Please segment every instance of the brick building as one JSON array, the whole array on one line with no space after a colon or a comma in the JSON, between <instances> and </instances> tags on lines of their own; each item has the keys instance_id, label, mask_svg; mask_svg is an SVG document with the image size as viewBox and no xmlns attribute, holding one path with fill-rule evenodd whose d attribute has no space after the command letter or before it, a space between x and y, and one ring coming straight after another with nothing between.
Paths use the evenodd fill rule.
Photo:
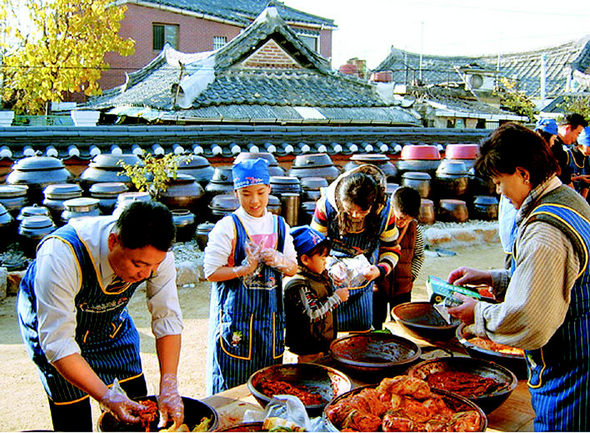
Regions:
<instances>
[{"instance_id":1,"label":"brick building","mask_svg":"<svg viewBox=\"0 0 590 433\"><path fill-rule=\"evenodd\" d=\"M270 4L276 7L285 21L310 48L329 60L332 52L332 32L336 27L333 20L315 16L289 7L277 0L243 0L238 2L230 0L191 0L121 0L116 3L126 5L127 11L119 32L121 37L135 39L135 55L123 58L116 53L109 53L104 57L111 69L103 72L100 84L102 89L109 89L124 83L128 73L138 70L153 60L162 50L166 42L174 49L184 52L201 52L219 49L238 35Z\"/></svg>"}]
</instances>

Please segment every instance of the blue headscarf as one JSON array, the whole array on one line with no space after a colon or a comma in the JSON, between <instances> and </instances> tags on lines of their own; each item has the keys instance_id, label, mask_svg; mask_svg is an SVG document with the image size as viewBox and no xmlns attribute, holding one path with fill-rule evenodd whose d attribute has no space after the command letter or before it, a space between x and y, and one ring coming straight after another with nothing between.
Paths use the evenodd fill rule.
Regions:
<instances>
[{"instance_id":1,"label":"blue headscarf","mask_svg":"<svg viewBox=\"0 0 590 433\"><path fill-rule=\"evenodd\" d=\"M262 158L255 159L246 159L234 165L232 169L232 173L234 186L234 190L240 189L248 186L261 184L270 185L269 165L268 161Z\"/></svg>"}]
</instances>

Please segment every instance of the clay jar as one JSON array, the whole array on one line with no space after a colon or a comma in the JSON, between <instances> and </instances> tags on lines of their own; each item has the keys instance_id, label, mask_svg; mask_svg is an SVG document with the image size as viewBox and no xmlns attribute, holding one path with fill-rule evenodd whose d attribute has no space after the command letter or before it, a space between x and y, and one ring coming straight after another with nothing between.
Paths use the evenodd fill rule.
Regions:
<instances>
[{"instance_id":1,"label":"clay jar","mask_svg":"<svg viewBox=\"0 0 590 433\"><path fill-rule=\"evenodd\" d=\"M454 160L443 160L436 171L435 185L437 196L447 198L457 198L463 196L468 193L469 188L469 175L464 163L462 161Z\"/></svg>"},{"instance_id":2,"label":"clay jar","mask_svg":"<svg viewBox=\"0 0 590 433\"><path fill-rule=\"evenodd\" d=\"M73 175L66 169L62 161L59 159L51 157L34 156L21 159L12 167L12 172L6 177L6 183L14 185L28 185L28 190L27 194L30 203L40 203L43 198L42 192L49 184L65 183L73 179Z\"/></svg>"},{"instance_id":3,"label":"clay jar","mask_svg":"<svg viewBox=\"0 0 590 433\"><path fill-rule=\"evenodd\" d=\"M13 217L16 217L24 206L27 204L27 195L28 185L0 185L0 202Z\"/></svg>"},{"instance_id":4,"label":"clay jar","mask_svg":"<svg viewBox=\"0 0 590 433\"><path fill-rule=\"evenodd\" d=\"M196 238L197 244L203 252L208 242L208 235L215 225L215 224L210 222L206 222L198 225L196 231Z\"/></svg>"},{"instance_id":5,"label":"clay jar","mask_svg":"<svg viewBox=\"0 0 590 433\"><path fill-rule=\"evenodd\" d=\"M127 192L118 194L116 206L113 212L113 215L118 217L125 208L130 204L135 201L148 201L152 200L151 195L147 192Z\"/></svg>"},{"instance_id":6,"label":"clay jar","mask_svg":"<svg viewBox=\"0 0 590 433\"><path fill-rule=\"evenodd\" d=\"M92 159L87 169L82 172L80 179L85 190L88 190L93 184L101 182L124 182L129 188L133 187L131 180L124 172L124 170L118 161L130 165L142 164L141 160L134 154L112 155L114 154L99 154Z\"/></svg>"},{"instance_id":7,"label":"clay jar","mask_svg":"<svg viewBox=\"0 0 590 433\"><path fill-rule=\"evenodd\" d=\"M378 167L385 175L388 182L396 183L398 179L398 170L386 154L355 154L350 157L350 161L345 165L344 169L347 171L364 164L372 164Z\"/></svg>"},{"instance_id":8,"label":"clay jar","mask_svg":"<svg viewBox=\"0 0 590 433\"><path fill-rule=\"evenodd\" d=\"M439 205L438 220L446 222L466 222L469 218L468 209L465 201L456 199L441 199Z\"/></svg>"},{"instance_id":9,"label":"clay jar","mask_svg":"<svg viewBox=\"0 0 590 433\"><path fill-rule=\"evenodd\" d=\"M205 192L199 183L198 184L193 176L185 174L178 174L176 178L177 179L169 178L167 191L161 193L159 200L170 209L187 209L192 212L199 213L201 200L204 196Z\"/></svg>"},{"instance_id":10,"label":"clay jar","mask_svg":"<svg viewBox=\"0 0 590 433\"><path fill-rule=\"evenodd\" d=\"M320 177L309 177L300 179L301 186L302 190L302 201L317 201L321 196L321 188L327 188L329 185L328 181L324 178Z\"/></svg>"},{"instance_id":11,"label":"clay jar","mask_svg":"<svg viewBox=\"0 0 590 433\"><path fill-rule=\"evenodd\" d=\"M196 227L195 219L195 215L187 209L175 209L170 212L172 212L173 222L176 228L176 241L181 242L186 242L190 241L193 237L195 233Z\"/></svg>"},{"instance_id":12,"label":"clay jar","mask_svg":"<svg viewBox=\"0 0 590 433\"><path fill-rule=\"evenodd\" d=\"M211 201L209 205L209 209L211 210L211 217L213 221L217 221L225 216L230 214L234 211L239 208L239 202L237 197L233 194L219 194L214 196Z\"/></svg>"},{"instance_id":13,"label":"clay jar","mask_svg":"<svg viewBox=\"0 0 590 433\"><path fill-rule=\"evenodd\" d=\"M478 219L493 221L498 218L498 210L499 202L497 198L493 196L476 196L473 202L472 211L472 217Z\"/></svg>"},{"instance_id":14,"label":"clay jar","mask_svg":"<svg viewBox=\"0 0 590 433\"><path fill-rule=\"evenodd\" d=\"M420 172L407 172L402 175L402 186L405 186L413 188L417 190L422 198L427 198L430 196L431 188L431 177L428 173Z\"/></svg>"},{"instance_id":15,"label":"clay jar","mask_svg":"<svg viewBox=\"0 0 590 433\"><path fill-rule=\"evenodd\" d=\"M16 227L14 218L12 216L3 205L0 204L0 246L4 247L11 243L15 239L16 231Z\"/></svg>"},{"instance_id":16,"label":"clay jar","mask_svg":"<svg viewBox=\"0 0 590 433\"><path fill-rule=\"evenodd\" d=\"M72 199L64 201L64 210L61 216L61 220L66 223L73 218L97 216L100 214L98 207L99 200L95 198L81 197L79 198Z\"/></svg>"},{"instance_id":17,"label":"clay jar","mask_svg":"<svg viewBox=\"0 0 590 433\"><path fill-rule=\"evenodd\" d=\"M36 215L34 216L29 216L22 219L18 231L18 238L22 249L26 256L31 258L35 257L36 249L41 239L55 230L56 227L50 217L46 215Z\"/></svg>"},{"instance_id":18,"label":"clay jar","mask_svg":"<svg viewBox=\"0 0 590 433\"><path fill-rule=\"evenodd\" d=\"M413 172L425 172L434 175L440 163L440 154L437 147L432 145L407 145L402 148L401 159L397 161L397 167L400 173Z\"/></svg>"},{"instance_id":19,"label":"clay jar","mask_svg":"<svg viewBox=\"0 0 590 433\"><path fill-rule=\"evenodd\" d=\"M207 194L207 197L211 198L216 195L221 194L226 194L233 193L234 189L233 186L233 182L232 167L223 166L214 168L214 173L212 179L207 185L205 189Z\"/></svg>"},{"instance_id":20,"label":"clay jar","mask_svg":"<svg viewBox=\"0 0 590 433\"><path fill-rule=\"evenodd\" d=\"M21 222L24 218L32 216L46 216L51 218L50 210L46 207L35 204L31 206L26 206L22 208L16 219Z\"/></svg>"},{"instance_id":21,"label":"clay jar","mask_svg":"<svg viewBox=\"0 0 590 433\"><path fill-rule=\"evenodd\" d=\"M339 169L334 165L330 157L327 153L320 153L316 154L309 154L299 155L295 157L293 164L289 172L289 176L294 176L300 179L307 177L322 177L331 182L337 178L340 173Z\"/></svg>"},{"instance_id":22,"label":"clay jar","mask_svg":"<svg viewBox=\"0 0 590 433\"><path fill-rule=\"evenodd\" d=\"M418 221L422 224L427 225L435 223L435 212L433 200L421 198L421 203L419 211Z\"/></svg>"},{"instance_id":23,"label":"clay jar","mask_svg":"<svg viewBox=\"0 0 590 433\"><path fill-rule=\"evenodd\" d=\"M275 157L271 153L265 152L241 152L235 158L233 162L234 165L242 161L249 159L253 159L262 158L268 161L269 165L269 172L270 176L285 176L285 170L281 167L279 165Z\"/></svg>"},{"instance_id":24,"label":"clay jar","mask_svg":"<svg viewBox=\"0 0 590 433\"><path fill-rule=\"evenodd\" d=\"M193 176L196 182L198 182L204 189L212 178L215 171L207 159L201 156L191 155L179 162L177 169L177 174L185 174Z\"/></svg>"},{"instance_id":25,"label":"clay jar","mask_svg":"<svg viewBox=\"0 0 590 433\"><path fill-rule=\"evenodd\" d=\"M77 184L52 184L44 189L44 198L43 203L50 211L53 221L59 222L63 211L65 210L64 202L71 199L82 197L82 188Z\"/></svg>"},{"instance_id":26,"label":"clay jar","mask_svg":"<svg viewBox=\"0 0 590 433\"><path fill-rule=\"evenodd\" d=\"M128 191L128 186L121 182L107 182L103 183L96 183L91 186L89 190L91 197L99 200L98 205L99 210L102 215L108 215L112 214L117 202L118 195Z\"/></svg>"}]
</instances>

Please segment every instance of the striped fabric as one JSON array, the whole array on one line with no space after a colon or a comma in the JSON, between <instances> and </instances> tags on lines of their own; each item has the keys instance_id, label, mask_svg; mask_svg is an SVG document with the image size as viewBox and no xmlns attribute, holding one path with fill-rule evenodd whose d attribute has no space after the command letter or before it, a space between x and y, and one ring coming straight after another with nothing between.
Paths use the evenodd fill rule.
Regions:
<instances>
[{"instance_id":1,"label":"striped fabric","mask_svg":"<svg viewBox=\"0 0 590 433\"><path fill-rule=\"evenodd\" d=\"M397 242L398 233L392 208L389 198L386 205L380 212L381 224L379 236L369 237L364 232L339 234L336 216L338 212L324 195L317 203L312 226L325 234L332 242L332 255L343 257L353 257L360 254L365 254L371 264L379 263L386 266L389 271L397 264L400 252ZM335 312L339 331L365 331L371 329L373 318L373 281L365 286L351 289L349 299L340 306Z\"/></svg>"},{"instance_id":2,"label":"striped fabric","mask_svg":"<svg viewBox=\"0 0 590 433\"><path fill-rule=\"evenodd\" d=\"M571 240L579 254L582 270L572 289L569 310L565 320L546 345L540 349L525 352L529 372L529 383L532 404L536 414L535 423L535 431L590 431L590 419L587 412L590 405L590 270L588 264L590 245L590 221L573 209L563 205L553 204L542 204L532 211L530 221L541 220L549 223L563 230Z\"/></svg>"},{"instance_id":3,"label":"striped fabric","mask_svg":"<svg viewBox=\"0 0 590 433\"><path fill-rule=\"evenodd\" d=\"M261 273L246 287L242 278L213 283L211 292L207 387L207 394L214 394L245 383L251 374L263 367L281 363L284 350L284 335L285 321L282 294L282 273L263 264ZM239 264L247 257L244 246L249 236L238 217L232 214L236 230L236 239L233 257L234 263ZM277 250L283 253L286 230L283 218L275 216L275 229L278 234Z\"/></svg>"},{"instance_id":4,"label":"striped fabric","mask_svg":"<svg viewBox=\"0 0 590 433\"><path fill-rule=\"evenodd\" d=\"M134 378L142 374L141 361L139 355L139 335L128 313L126 306L139 283L134 283L115 292L108 292L102 289L90 255L72 227L67 224L50 235L59 238L71 245L81 268L83 277L82 287L75 299L76 311L76 332L75 339L81 350L81 355L104 382L109 385L117 378L121 380ZM17 303L17 309L21 334L28 352L40 371L41 378L46 392L56 404L67 404L87 397L85 393L65 380L47 360L39 342L34 285L36 263L32 262L21 282Z\"/></svg>"}]
</instances>

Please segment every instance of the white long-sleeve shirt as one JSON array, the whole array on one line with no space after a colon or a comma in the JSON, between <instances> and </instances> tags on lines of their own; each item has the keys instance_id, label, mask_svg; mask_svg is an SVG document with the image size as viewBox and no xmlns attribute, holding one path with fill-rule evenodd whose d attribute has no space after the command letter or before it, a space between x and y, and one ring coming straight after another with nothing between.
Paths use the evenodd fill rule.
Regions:
<instances>
[{"instance_id":1,"label":"white long-sleeve shirt","mask_svg":"<svg viewBox=\"0 0 590 433\"><path fill-rule=\"evenodd\" d=\"M51 238L44 242L38 250L36 260L35 291L40 343L50 363L72 354L81 352L75 340L76 320L75 298L81 286L83 277L74 253L68 244L59 239ZM176 335L182 333L183 325L176 285L176 272L173 253L169 251L154 275L146 281L147 306L152 316L152 332L156 338L168 335ZM113 280L114 273L108 261L108 237L116 221L114 217L98 217L73 220L70 223L86 246L96 268L98 277L105 288Z\"/></svg>"},{"instance_id":2,"label":"white long-sleeve shirt","mask_svg":"<svg viewBox=\"0 0 590 433\"><path fill-rule=\"evenodd\" d=\"M233 246L236 233L234 223L231 216L226 216L216 223L216 224L209 234L208 241L205 251L203 267L205 276L207 278L220 267L228 265ZM263 247L273 247L276 242L276 238L273 218L273 214L267 211L262 217L254 217L250 215L241 207L235 212L244 226L245 229L254 242L258 243L262 242ZM289 226L285 222L286 232L283 254L288 258L295 261L297 260L297 254L294 247L292 237L289 232ZM241 265L237 262L236 266Z\"/></svg>"}]
</instances>

